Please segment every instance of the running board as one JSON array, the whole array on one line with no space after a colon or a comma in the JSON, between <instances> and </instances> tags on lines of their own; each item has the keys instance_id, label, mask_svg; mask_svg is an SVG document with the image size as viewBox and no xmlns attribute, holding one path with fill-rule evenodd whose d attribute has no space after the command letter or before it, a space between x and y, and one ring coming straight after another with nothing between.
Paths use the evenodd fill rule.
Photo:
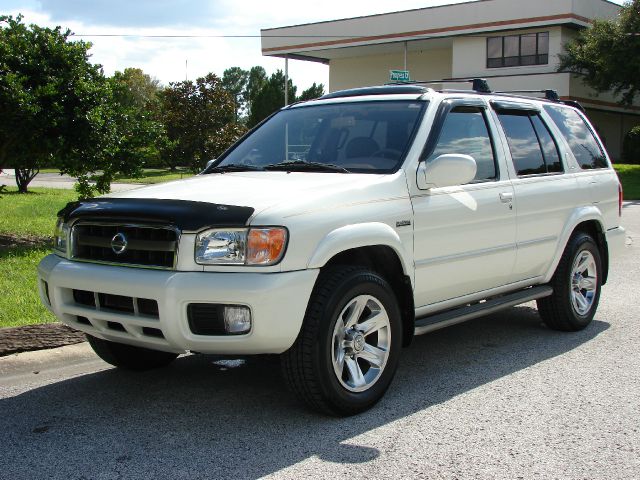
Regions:
<instances>
[{"instance_id":1,"label":"running board","mask_svg":"<svg viewBox=\"0 0 640 480\"><path fill-rule=\"evenodd\" d=\"M529 288L484 301L483 302L457 308L418 319L415 323L414 335L420 335L428 333L441 328L460 323L496 312L523 303L548 296L553 293L552 287L546 285Z\"/></svg>"}]
</instances>

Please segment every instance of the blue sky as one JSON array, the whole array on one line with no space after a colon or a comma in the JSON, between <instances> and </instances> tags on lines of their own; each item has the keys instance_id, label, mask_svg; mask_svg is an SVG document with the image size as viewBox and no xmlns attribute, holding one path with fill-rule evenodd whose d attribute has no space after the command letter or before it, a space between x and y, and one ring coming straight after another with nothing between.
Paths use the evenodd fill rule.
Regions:
<instances>
[{"instance_id":1,"label":"blue sky","mask_svg":"<svg viewBox=\"0 0 640 480\"><path fill-rule=\"evenodd\" d=\"M141 27L210 26L210 20L219 15L215 3L207 0L80 0L40 0L36 2L42 11L47 12L54 21L63 21L75 20L91 25L127 27Z\"/></svg>"},{"instance_id":2,"label":"blue sky","mask_svg":"<svg viewBox=\"0 0 640 480\"><path fill-rule=\"evenodd\" d=\"M260 35L260 29L288 25L356 16L459 2L464 0L404 0L395 3L377 0L243 0L1 0L0 14L24 14L26 22L52 26L61 25L79 34L208 35ZM220 76L226 67L237 66L247 69L254 65L263 65L269 74L284 66L284 60L261 56L260 38L214 38L182 39L102 37L85 38L92 42L92 60L103 65L106 74L129 67L138 67L165 83L200 76L212 71ZM290 61L290 76L300 89L308 88L314 81L328 84L328 67L310 62Z\"/></svg>"}]
</instances>

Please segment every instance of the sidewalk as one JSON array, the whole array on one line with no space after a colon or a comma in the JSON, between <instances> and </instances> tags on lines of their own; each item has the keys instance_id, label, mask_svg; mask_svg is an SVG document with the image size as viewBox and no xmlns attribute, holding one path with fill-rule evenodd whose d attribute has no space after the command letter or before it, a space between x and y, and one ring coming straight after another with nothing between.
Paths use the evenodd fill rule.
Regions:
<instances>
[{"instance_id":1,"label":"sidewalk","mask_svg":"<svg viewBox=\"0 0 640 480\"><path fill-rule=\"evenodd\" d=\"M29 187L57 188L64 189L74 189L75 179L69 176L52 173L40 173L29 183ZM131 183L111 183L111 192L119 192L131 190L145 186L144 184ZM5 170L0 175L0 185L15 186L15 177L12 170Z\"/></svg>"}]
</instances>

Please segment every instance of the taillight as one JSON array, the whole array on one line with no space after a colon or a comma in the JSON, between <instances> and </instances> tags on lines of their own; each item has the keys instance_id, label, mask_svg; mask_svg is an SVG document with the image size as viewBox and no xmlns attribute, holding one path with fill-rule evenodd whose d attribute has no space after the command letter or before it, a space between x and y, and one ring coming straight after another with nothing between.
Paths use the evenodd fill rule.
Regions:
<instances>
[{"instance_id":1,"label":"taillight","mask_svg":"<svg viewBox=\"0 0 640 480\"><path fill-rule=\"evenodd\" d=\"M623 189L621 184L620 182L618 186L619 194L619 214L620 218L622 216L623 198Z\"/></svg>"}]
</instances>

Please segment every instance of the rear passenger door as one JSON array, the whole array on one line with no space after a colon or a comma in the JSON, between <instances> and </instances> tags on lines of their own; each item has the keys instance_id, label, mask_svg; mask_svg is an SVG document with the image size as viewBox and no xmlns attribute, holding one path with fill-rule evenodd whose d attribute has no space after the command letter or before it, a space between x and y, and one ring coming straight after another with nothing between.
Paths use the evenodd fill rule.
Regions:
<instances>
[{"instance_id":1,"label":"rear passenger door","mask_svg":"<svg viewBox=\"0 0 640 480\"><path fill-rule=\"evenodd\" d=\"M428 139L420 160L427 163L444 154L465 154L473 157L478 165L476 177L471 183L450 187L438 187L425 190L416 189L410 194L414 212L415 300L416 308L454 299L507 284L510 279L515 258L515 213L513 209L513 190L507 173L499 167L504 161L501 150L496 148L494 137L494 127L488 117L487 104L481 99L468 98L443 101L439 107Z\"/></svg>"},{"instance_id":2,"label":"rear passenger door","mask_svg":"<svg viewBox=\"0 0 640 480\"><path fill-rule=\"evenodd\" d=\"M562 160L559 148L537 105L502 101L493 101L492 106L504 133L504 141L512 161L510 165L515 198L515 207L517 214L516 260L512 280L514 282L538 278L546 273L554 256L559 237L576 204L581 200L576 198L576 180L574 176L566 174L566 166Z\"/></svg>"}]
</instances>

